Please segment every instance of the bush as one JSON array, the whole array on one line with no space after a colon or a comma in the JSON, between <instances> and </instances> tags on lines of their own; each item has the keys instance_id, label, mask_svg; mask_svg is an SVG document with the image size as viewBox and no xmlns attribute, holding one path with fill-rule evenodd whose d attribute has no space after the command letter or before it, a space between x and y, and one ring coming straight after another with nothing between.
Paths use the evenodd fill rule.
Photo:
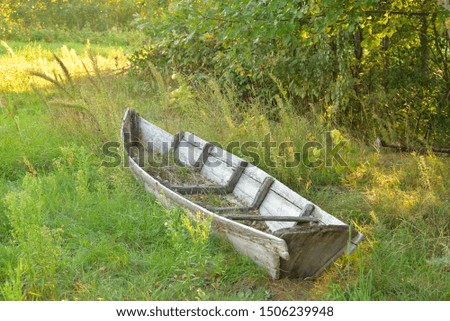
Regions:
<instances>
[{"instance_id":1,"label":"bush","mask_svg":"<svg viewBox=\"0 0 450 321\"><path fill-rule=\"evenodd\" d=\"M134 54L133 61L140 68L146 68L149 61L159 67L193 76L194 80L210 77L217 78L221 86L232 83L237 88L241 99L262 98L274 104L269 114L276 120L279 107L274 97L285 92L295 102L294 107L300 115L309 112L313 108L329 122L351 128L354 134L371 141L381 134L388 140L395 140L407 144L442 144L448 142L448 125L450 76L446 48L450 45L444 25L445 11L437 2L416 2L404 1L388 2L360 1L343 4L328 0L283 2L277 1L240 1L232 0L217 2L205 1L172 1L164 5L147 6L145 14L135 21L150 37L149 43ZM396 10L397 2L401 2L402 12Z\"/></svg>"}]
</instances>

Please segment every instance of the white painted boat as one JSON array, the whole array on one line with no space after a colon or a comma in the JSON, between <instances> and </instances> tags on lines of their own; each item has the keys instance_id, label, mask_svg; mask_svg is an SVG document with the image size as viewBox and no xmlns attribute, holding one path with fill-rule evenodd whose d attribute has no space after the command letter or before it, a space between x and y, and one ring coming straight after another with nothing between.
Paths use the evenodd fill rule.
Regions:
<instances>
[{"instance_id":1,"label":"white painted boat","mask_svg":"<svg viewBox=\"0 0 450 321\"><path fill-rule=\"evenodd\" d=\"M135 177L143 181L146 190L154 194L165 207L179 206L194 214L201 213L203 217L210 219L212 230L228 239L237 251L249 257L256 263L264 267L274 280L284 276L308 279L315 278L344 253L351 253L362 239L362 234L304 198L259 168L228 152L188 132L183 132L173 135L142 118L132 109L127 109L124 115L121 132L129 166ZM185 166L205 179L201 184L180 184L174 185L145 169L145 159L156 154L165 156L172 155L180 166ZM227 202L227 206L216 206L194 199L199 195L216 195ZM158 171L165 170L161 166Z\"/></svg>"}]
</instances>

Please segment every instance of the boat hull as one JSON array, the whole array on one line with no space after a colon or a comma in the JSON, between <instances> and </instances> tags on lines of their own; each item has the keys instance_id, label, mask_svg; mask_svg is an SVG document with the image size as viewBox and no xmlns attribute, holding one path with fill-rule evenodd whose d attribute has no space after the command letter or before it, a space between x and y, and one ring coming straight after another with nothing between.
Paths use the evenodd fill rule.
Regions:
<instances>
[{"instance_id":1,"label":"boat hull","mask_svg":"<svg viewBox=\"0 0 450 321\"><path fill-rule=\"evenodd\" d=\"M249 257L257 264L265 268L270 276L275 279L285 276L304 278L315 278L344 252L351 253L362 238L362 235L334 217L315 206L313 215L321 222L318 226L310 227L290 222L267 221L270 232L264 232L220 215L188 199L145 171L142 162L131 154L130 149L133 141L138 141L151 149L163 154L169 153L177 136L167 132L140 117L132 110L127 110L124 115L121 132L125 148L129 167L136 178L143 182L146 190L156 196L164 207L180 206L197 218L199 213L211 222L212 231L226 238L238 252ZM301 216L307 205L311 203L275 179L259 206L260 215L273 216L287 214L296 217ZM201 174L218 184L225 184L237 166L244 160L215 146L206 153L204 165L201 169ZM255 166L249 165L243 172L233 190L233 195L249 206L255 198L269 175ZM192 134L186 133L179 144L184 144L184 148L178 147L177 154L179 161L185 165L192 166L201 158L207 142Z\"/></svg>"}]
</instances>

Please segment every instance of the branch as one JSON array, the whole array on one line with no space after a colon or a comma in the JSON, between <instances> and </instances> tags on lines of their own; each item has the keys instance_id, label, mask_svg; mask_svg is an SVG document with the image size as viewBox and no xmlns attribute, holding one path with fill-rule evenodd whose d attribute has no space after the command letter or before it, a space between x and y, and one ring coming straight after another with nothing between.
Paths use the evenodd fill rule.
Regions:
<instances>
[{"instance_id":1,"label":"branch","mask_svg":"<svg viewBox=\"0 0 450 321\"><path fill-rule=\"evenodd\" d=\"M387 13L395 15L399 15L416 16L428 16L433 14L433 12L414 12L398 11L380 10L367 10L369 11L364 11L364 13L369 14L385 14Z\"/></svg>"},{"instance_id":2,"label":"branch","mask_svg":"<svg viewBox=\"0 0 450 321\"><path fill-rule=\"evenodd\" d=\"M431 151L435 153L439 153L450 154L450 148L439 148L429 147L431 148L423 147L418 147L399 145L390 144L385 142L381 139L377 137L376 144L379 147L383 147L395 149L395 151L400 152L416 152L421 154L425 154L429 151Z\"/></svg>"}]
</instances>

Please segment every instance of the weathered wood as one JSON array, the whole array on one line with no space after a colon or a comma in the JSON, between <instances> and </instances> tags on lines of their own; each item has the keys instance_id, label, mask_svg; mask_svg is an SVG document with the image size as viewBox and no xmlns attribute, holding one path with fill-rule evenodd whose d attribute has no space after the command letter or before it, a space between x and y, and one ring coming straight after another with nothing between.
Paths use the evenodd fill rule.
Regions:
<instances>
[{"instance_id":1,"label":"weathered wood","mask_svg":"<svg viewBox=\"0 0 450 321\"><path fill-rule=\"evenodd\" d=\"M252 203L249 207L206 207L209 209L213 211L218 213L235 212L246 212L259 209L260 206L267 194L274 180L273 178L269 177L267 177L261 185L255 196L255 197ZM278 220L273 220L276 221Z\"/></svg>"},{"instance_id":2,"label":"weathered wood","mask_svg":"<svg viewBox=\"0 0 450 321\"><path fill-rule=\"evenodd\" d=\"M130 132L129 119L130 118L129 114L131 111L130 109L126 109L126 110L122 119L122 123L120 132L120 136L123 144L124 142L125 136L125 132L129 133Z\"/></svg>"},{"instance_id":3,"label":"weathered wood","mask_svg":"<svg viewBox=\"0 0 450 321\"><path fill-rule=\"evenodd\" d=\"M267 195L260 207L259 211L261 215L270 215L277 216L282 215L293 216L297 217L302 216L302 209L285 200L285 199L278 194L270 190ZM284 222L270 221L266 223L271 231L273 231L284 228L295 226L295 222Z\"/></svg>"},{"instance_id":4,"label":"weathered wood","mask_svg":"<svg viewBox=\"0 0 450 321\"><path fill-rule=\"evenodd\" d=\"M228 182L225 186L215 185L203 186L205 185L191 186L173 186L165 185L181 194L209 194L207 193L216 194L227 194L232 193L236 184L246 167L248 163L246 162L242 162L236 169Z\"/></svg>"},{"instance_id":5,"label":"weathered wood","mask_svg":"<svg viewBox=\"0 0 450 321\"><path fill-rule=\"evenodd\" d=\"M226 189L228 193L232 193L236 185L243 173L245 169L248 165L248 162L244 161L242 161L233 172L230 177L226 186Z\"/></svg>"},{"instance_id":6,"label":"weathered wood","mask_svg":"<svg viewBox=\"0 0 450 321\"><path fill-rule=\"evenodd\" d=\"M219 183L223 183L227 181L227 177L231 176L233 169L244 160L216 146L215 146L210 150L210 162L216 165L211 167L205 165L202 171L209 179ZM258 168L251 164L248 165L237 185L238 190L236 190L242 200L250 205L254 198L260 185L269 175ZM275 181L271 189L274 192L278 194L289 202L295 207L301 207L309 202L278 181ZM194 148L201 150L206 141L186 131L185 136L186 141ZM338 224L339 221L334 223Z\"/></svg>"},{"instance_id":7,"label":"weathered wood","mask_svg":"<svg viewBox=\"0 0 450 321\"><path fill-rule=\"evenodd\" d=\"M243 213L251 211L253 209L250 207L241 207L237 206L225 207L218 207L206 206L204 207L211 211L220 214L233 212L236 213L240 212Z\"/></svg>"},{"instance_id":8,"label":"weathered wood","mask_svg":"<svg viewBox=\"0 0 450 321\"><path fill-rule=\"evenodd\" d=\"M311 226L297 226L277 231L273 234L285 240L288 245L290 256L289 260L281 260L281 273L286 276L302 278L314 278L332 262L329 258L335 258L337 253L342 253L342 249L347 247L350 239L356 236L357 232L354 230L350 230L349 226L345 225Z\"/></svg>"},{"instance_id":9,"label":"weathered wood","mask_svg":"<svg viewBox=\"0 0 450 321\"><path fill-rule=\"evenodd\" d=\"M206 143L203 147L202 152L200 156L194 165L194 167L195 167L200 171L204 165L206 163L209 156L210 149L214 146L210 143Z\"/></svg>"},{"instance_id":10,"label":"weathered wood","mask_svg":"<svg viewBox=\"0 0 450 321\"><path fill-rule=\"evenodd\" d=\"M316 207L312 204L307 204L303 210L302 214L300 215L303 217L307 217L311 216L315 208Z\"/></svg>"},{"instance_id":11,"label":"weathered wood","mask_svg":"<svg viewBox=\"0 0 450 321\"><path fill-rule=\"evenodd\" d=\"M140 141L140 137L139 120L139 116L137 112L133 109L132 109L129 116L130 118L130 131L131 137L130 137L132 145L134 142L134 144Z\"/></svg>"},{"instance_id":12,"label":"weathered wood","mask_svg":"<svg viewBox=\"0 0 450 321\"><path fill-rule=\"evenodd\" d=\"M214 145L210 152L210 160L213 156L215 164L219 162L220 166L204 166L202 172L209 179L218 183L223 184L231 174L233 168L237 166L243 159ZM269 193L261 207L262 213L268 203L269 196L272 192L280 197L272 197L273 201L284 199L285 204L283 206L282 211L278 210L269 214L272 215L278 215L278 213L287 213L298 216L298 210L311 203L300 195L292 190L282 183L276 180L273 184ZM250 163L246 168L236 186L233 193L245 203L250 206L255 196L260 185L268 174ZM194 152L200 154L202 147L208 142L190 132L185 132L183 141L195 148ZM322 224L339 225L344 223L338 219L316 206L314 212L314 216L318 218ZM285 222L266 222L272 231L282 228L291 227L293 223ZM362 236L360 233L354 240L357 243ZM185 162L189 162L189 157L186 156Z\"/></svg>"},{"instance_id":13,"label":"weathered wood","mask_svg":"<svg viewBox=\"0 0 450 321\"><path fill-rule=\"evenodd\" d=\"M147 121L141 117L139 117L140 140L145 147L149 146L153 150L163 155L167 154L169 152L173 138L173 135L153 124Z\"/></svg>"},{"instance_id":14,"label":"weathered wood","mask_svg":"<svg viewBox=\"0 0 450 321\"><path fill-rule=\"evenodd\" d=\"M227 215L222 215L222 216L232 220L238 220L261 221L275 221L303 223L310 222L317 223L320 221L316 218L310 217L304 217L282 216L263 216L259 215L239 214L225 214Z\"/></svg>"},{"instance_id":15,"label":"weathered wood","mask_svg":"<svg viewBox=\"0 0 450 321\"><path fill-rule=\"evenodd\" d=\"M265 198L270 189L271 185L273 184L274 180L272 177L266 177L260 187L251 206L252 209L258 209Z\"/></svg>"},{"instance_id":16,"label":"weathered wood","mask_svg":"<svg viewBox=\"0 0 450 321\"><path fill-rule=\"evenodd\" d=\"M185 132L181 131L174 135L171 148L172 148L172 150L176 151L179 145L181 140L183 139L184 133Z\"/></svg>"},{"instance_id":17,"label":"weathered wood","mask_svg":"<svg viewBox=\"0 0 450 321\"><path fill-rule=\"evenodd\" d=\"M259 186L263 181L269 175L260 169L250 163L243 173L235 188L234 193L244 202L250 205L257 191ZM216 146L210 150L210 155L215 158L214 162L220 162L224 165L214 167L204 166L202 172L210 179L217 182L222 182L226 181L226 177L230 175L232 168L237 166L243 159ZM275 181L270 190L286 200L286 202L291 203L294 207L284 208L284 211L289 211L296 212L295 207L302 208L310 202L297 193L293 191L279 181ZM333 224L338 225L344 223L328 213L316 206L314 215L324 224ZM185 138L190 144L200 150L207 142L201 138L189 132L185 132ZM275 226L271 230L276 230Z\"/></svg>"}]
</instances>

